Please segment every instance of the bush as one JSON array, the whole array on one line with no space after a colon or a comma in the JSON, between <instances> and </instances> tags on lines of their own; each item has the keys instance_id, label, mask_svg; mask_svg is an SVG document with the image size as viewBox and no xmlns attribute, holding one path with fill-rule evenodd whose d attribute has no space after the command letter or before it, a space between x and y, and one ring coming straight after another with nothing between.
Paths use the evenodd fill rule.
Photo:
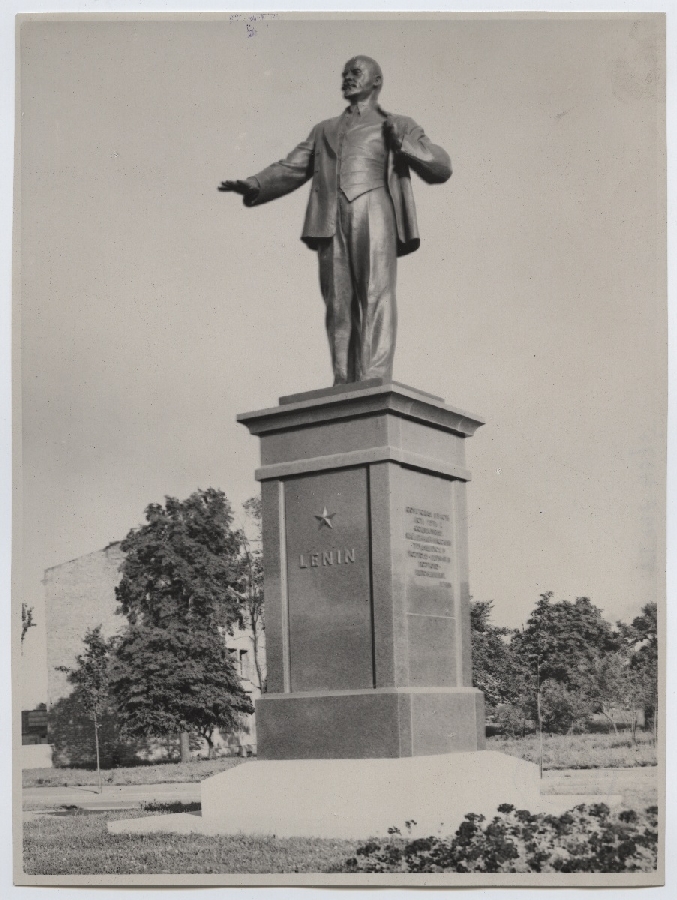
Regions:
<instances>
[{"instance_id":1,"label":"bush","mask_svg":"<svg viewBox=\"0 0 677 900\"><path fill-rule=\"evenodd\" d=\"M504 703L498 705L493 713L492 722L498 732L509 736L515 738L523 737L527 734L533 733L536 729L537 725L533 720L529 719L523 707L516 704Z\"/></svg>"},{"instance_id":2,"label":"bush","mask_svg":"<svg viewBox=\"0 0 677 900\"><path fill-rule=\"evenodd\" d=\"M586 723L594 711L594 706L591 700L580 687L576 686L572 688L565 684L548 678L541 686L541 704L543 729L548 732L561 734L584 730Z\"/></svg>"},{"instance_id":3,"label":"bush","mask_svg":"<svg viewBox=\"0 0 677 900\"><path fill-rule=\"evenodd\" d=\"M95 768L96 762L94 728L92 717L83 704L81 696L77 691L58 701L52 706L50 713L50 742L53 746L52 757L54 766ZM121 738L119 726L114 712L112 708L105 711L100 724L99 736L101 756L101 767L105 769L132 763L137 759L138 755L149 751L148 742L143 740L132 743Z\"/></svg>"},{"instance_id":4,"label":"bush","mask_svg":"<svg viewBox=\"0 0 677 900\"><path fill-rule=\"evenodd\" d=\"M347 860L343 871L377 873L421 873L444 872L475 873L574 873L578 872L615 873L653 871L657 864L657 807L649 807L643 814L628 810L612 813L605 804L581 805L563 815L533 814L506 804L499 807L497 816L486 824L483 815L468 814L452 838L431 837L407 840L394 828L392 838L372 840L357 848L356 856Z\"/></svg>"}]
</instances>

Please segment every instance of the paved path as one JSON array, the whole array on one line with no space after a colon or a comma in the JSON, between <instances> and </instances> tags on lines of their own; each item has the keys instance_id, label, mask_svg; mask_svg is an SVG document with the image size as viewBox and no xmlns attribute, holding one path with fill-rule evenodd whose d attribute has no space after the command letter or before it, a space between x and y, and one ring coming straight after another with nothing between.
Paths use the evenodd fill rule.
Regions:
<instances>
[{"instance_id":1,"label":"paved path","mask_svg":"<svg viewBox=\"0 0 677 900\"><path fill-rule=\"evenodd\" d=\"M75 805L87 808L113 808L148 802L176 802L191 803L200 801L200 783L182 783L178 782L142 785L104 785L101 795L95 786L71 787L36 787L24 788L22 794L23 808L27 810L50 809L65 805Z\"/></svg>"},{"instance_id":2,"label":"paved path","mask_svg":"<svg viewBox=\"0 0 677 900\"><path fill-rule=\"evenodd\" d=\"M658 767L643 767L588 769L550 770L544 772L543 789L544 793L612 793L624 790L650 789L658 785Z\"/></svg>"},{"instance_id":3,"label":"paved path","mask_svg":"<svg viewBox=\"0 0 677 900\"><path fill-rule=\"evenodd\" d=\"M658 803L658 790L659 786L658 769L654 767L642 767L549 771L545 771L542 786L542 794L564 797L568 795L586 795L586 802L596 802L594 798L599 797L600 801L605 797L621 796L624 807L641 810Z\"/></svg>"}]
</instances>

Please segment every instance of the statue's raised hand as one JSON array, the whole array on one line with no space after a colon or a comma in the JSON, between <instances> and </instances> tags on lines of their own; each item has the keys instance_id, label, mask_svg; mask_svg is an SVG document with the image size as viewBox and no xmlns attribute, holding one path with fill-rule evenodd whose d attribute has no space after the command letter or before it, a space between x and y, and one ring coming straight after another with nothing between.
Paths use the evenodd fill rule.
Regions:
<instances>
[{"instance_id":1,"label":"statue's raised hand","mask_svg":"<svg viewBox=\"0 0 677 900\"><path fill-rule=\"evenodd\" d=\"M224 192L229 192L233 194L241 194L245 204L253 203L259 192L260 186L256 178L245 178L244 180L232 181L222 181L219 186L219 190Z\"/></svg>"},{"instance_id":2,"label":"statue's raised hand","mask_svg":"<svg viewBox=\"0 0 677 900\"><path fill-rule=\"evenodd\" d=\"M219 187L219 191L230 191L235 194L242 194L243 197L254 189L254 185L248 180L243 181L240 180L236 181L222 181Z\"/></svg>"}]
</instances>

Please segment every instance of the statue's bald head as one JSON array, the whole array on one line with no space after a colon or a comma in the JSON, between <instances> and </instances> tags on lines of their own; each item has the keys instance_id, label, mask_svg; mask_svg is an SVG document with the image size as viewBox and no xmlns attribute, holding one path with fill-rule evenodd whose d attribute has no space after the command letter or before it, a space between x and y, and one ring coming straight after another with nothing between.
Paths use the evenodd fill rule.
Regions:
<instances>
[{"instance_id":1,"label":"statue's bald head","mask_svg":"<svg viewBox=\"0 0 677 900\"><path fill-rule=\"evenodd\" d=\"M363 55L359 55L352 58L345 64L342 74L342 87L344 96L348 99L365 99L372 94L378 95L382 87L383 79L381 67L373 58Z\"/></svg>"},{"instance_id":2,"label":"statue's bald head","mask_svg":"<svg viewBox=\"0 0 677 900\"><path fill-rule=\"evenodd\" d=\"M378 62L369 56L359 55L350 60L350 63L358 61L366 64L369 68L373 76L378 75L382 80L382 71Z\"/></svg>"}]
</instances>

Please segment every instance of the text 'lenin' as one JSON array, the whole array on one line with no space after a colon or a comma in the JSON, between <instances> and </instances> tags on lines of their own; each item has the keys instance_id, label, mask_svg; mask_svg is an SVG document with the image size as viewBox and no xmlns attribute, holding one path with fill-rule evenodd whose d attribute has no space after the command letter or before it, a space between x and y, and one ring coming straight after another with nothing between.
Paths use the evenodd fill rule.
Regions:
<instances>
[{"instance_id":1,"label":"text 'lenin'","mask_svg":"<svg viewBox=\"0 0 677 900\"><path fill-rule=\"evenodd\" d=\"M383 80L378 62L360 55L347 62L342 73L342 93L350 104L342 115L320 122L286 158L243 180L221 182L219 190L242 194L245 206L256 206L287 194L313 179L302 235L305 244L317 251L321 292L326 306L326 324L335 384L372 380L391 382L397 323L395 295L397 257L415 251L420 243L410 176L411 168L427 183L444 183L452 173L449 155L429 140L421 127L408 117L386 113L377 103Z\"/></svg>"}]
</instances>

